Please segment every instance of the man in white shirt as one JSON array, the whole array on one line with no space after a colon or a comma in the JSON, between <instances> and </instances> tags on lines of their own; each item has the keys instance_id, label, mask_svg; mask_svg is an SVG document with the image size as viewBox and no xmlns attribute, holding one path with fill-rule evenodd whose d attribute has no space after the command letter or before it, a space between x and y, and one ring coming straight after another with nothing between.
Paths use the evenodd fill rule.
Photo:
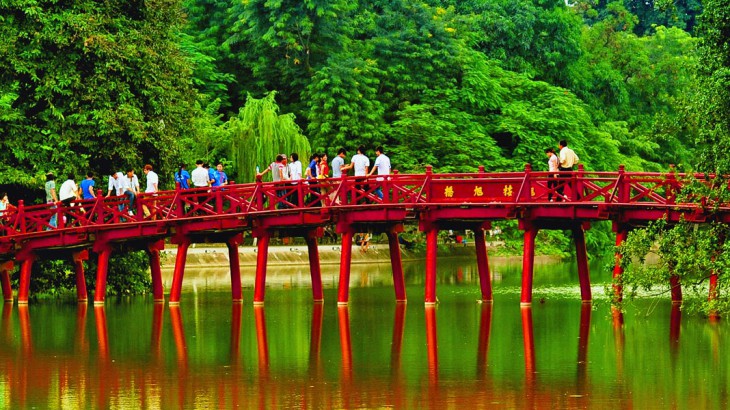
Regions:
<instances>
[{"instance_id":1,"label":"man in white shirt","mask_svg":"<svg viewBox=\"0 0 730 410\"><path fill-rule=\"evenodd\" d=\"M377 156L375 162L374 166L368 175L372 175L377 168L378 175L389 175L391 170L391 166L390 159L384 153L383 146L378 146L375 151ZM375 191L375 193L382 201L383 197L382 186L382 182L381 182ZM384 181L386 179L383 177L379 177L375 180L380 181Z\"/></svg>"},{"instance_id":2,"label":"man in white shirt","mask_svg":"<svg viewBox=\"0 0 730 410\"><path fill-rule=\"evenodd\" d=\"M194 187L198 188L205 187L209 186L210 179L209 178L209 174L207 170L203 166L204 163L201 159L196 162L196 169L192 171L191 175L191 179Z\"/></svg>"},{"instance_id":3,"label":"man in white shirt","mask_svg":"<svg viewBox=\"0 0 730 410\"><path fill-rule=\"evenodd\" d=\"M128 168L126 174L126 176L122 178L122 182L123 194L127 196L129 202L128 207L128 212L130 216L134 215L134 207L136 195L139 194L139 181L132 168Z\"/></svg>"},{"instance_id":4,"label":"man in white shirt","mask_svg":"<svg viewBox=\"0 0 730 410\"><path fill-rule=\"evenodd\" d=\"M572 192L572 187L569 182L571 177L570 173L564 171L573 171L573 167L579 162L579 158L572 149L568 148L567 140L561 140L559 143L559 171L561 171L558 176L569 179L564 183L559 185L557 191L559 195L558 199L561 200L565 199L564 192L564 188L567 184L570 188ZM580 196L579 192L575 197L577 200Z\"/></svg>"},{"instance_id":5,"label":"man in white shirt","mask_svg":"<svg viewBox=\"0 0 730 410\"><path fill-rule=\"evenodd\" d=\"M109 178L108 191L106 197L112 196L112 192L116 196L122 195L124 193L122 184L123 178L123 172L117 172L111 174Z\"/></svg>"},{"instance_id":6,"label":"man in white shirt","mask_svg":"<svg viewBox=\"0 0 730 410\"><path fill-rule=\"evenodd\" d=\"M357 148L357 154L352 157L351 162L351 167L354 168L354 176L367 176L370 163L368 157L364 155L365 149L362 145Z\"/></svg>"},{"instance_id":7,"label":"man in white shirt","mask_svg":"<svg viewBox=\"0 0 730 410\"><path fill-rule=\"evenodd\" d=\"M143 170L146 176L146 186L145 193L154 193L158 191L158 187L159 181L158 175L153 171L152 165L146 164ZM156 219L156 215L154 215L156 210L156 201L152 201L152 207L151 211L147 205L143 205L143 210L144 213L148 218L151 214L153 219Z\"/></svg>"},{"instance_id":8,"label":"man in white shirt","mask_svg":"<svg viewBox=\"0 0 730 410\"><path fill-rule=\"evenodd\" d=\"M153 171L153 167L149 164L146 164L143 171L146 176L146 186L145 193L153 193L158 191L158 187L159 179L157 174Z\"/></svg>"},{"instance_id":9,"label":"man in white shirt","mask_svg":"<svg viewBox=\"0 0 730 410\"><path fill-rule=\"evenodd\" d=\"M363 198L368 189L368 185L358 183L365 181L368 171L370 164L368 157L364 155L365 149L362 145L357 148L357 154L352 157L350 166L349 167L354 169L355 181L356 179L355 189L361 192L357 194L358 196L363 195Z\"/></svg>"},{"instance_id":10,"label":"man in white shirt","mask_svg":"<svg viewBox=\"0 0 730 410\"><path fill-rule=\"evenodd\" d=\"M59 190L59 199L65 206L69 206L71 202L75 199L80 199L78 187L74 180L74 174L69 174L67 179L61 186Z\"/></svg>"}]
</instances>

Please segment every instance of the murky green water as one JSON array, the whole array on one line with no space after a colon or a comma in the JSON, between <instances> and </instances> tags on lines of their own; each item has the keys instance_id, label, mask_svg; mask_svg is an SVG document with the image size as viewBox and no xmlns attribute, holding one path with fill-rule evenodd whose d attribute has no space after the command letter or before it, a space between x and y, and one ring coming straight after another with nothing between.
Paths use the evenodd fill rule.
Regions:
<instances>
[{"instance_id":1,"label":"murky green water","mask_svg":"<svg viewBox=\"0 0 730 410\"><path fill-rule=\"evenodd\" d=\"M25 308L5 305L0 323L0 408L385 408L725 408L728 401L730 358L724 351L730 343L727 321L716 324L672 310L669 298L646 299L634 304L621 320L613 316L602 295L607 276L592 266L596 304L581 305L574 266L561 264L536 266L534 307L522 310L519 305L520 263L493 265L495 296L494 304L480 304L477 269L471 261L439 260L440 273L437 293L441 303L434 309L424 309L422 264L406 265L409 303L396 306L387 265L355 266L349 307L337 308L334 269L325 268L325 305L313 305L305 268L272 270L265 308L253 308L251 287L244 290L245 304L233 306L225 283L203 280L191 272L179 309L155 304L144 298L109 300L104 308L37 302Z\"/></svg>"}]
</instances>

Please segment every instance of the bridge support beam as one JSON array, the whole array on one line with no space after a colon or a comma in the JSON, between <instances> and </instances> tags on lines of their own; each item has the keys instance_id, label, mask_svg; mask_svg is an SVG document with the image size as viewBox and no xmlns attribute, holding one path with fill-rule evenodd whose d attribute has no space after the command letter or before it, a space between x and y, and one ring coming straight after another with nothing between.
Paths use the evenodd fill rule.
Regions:
<instances>
[{"instance_id":1,"label":"bridge support beam","mask_svg":"<svg viewBox=\"0 0 730 410\"><path fill-rule=\"evenodd\" d=\"M266 281L268 250L271 236L271 232L264 229L262 229L254 233L258 239L257 244L257 261L254 294L254 305L263 305L264 301Z\"/></svg>"},{"instance_id":2,"label":"bridge support beam","mask_svg":"<svg viewBox=\"0 0 730 410\"><path fill-rule=\"evenodd\" d=\"M101 244L94 250L98 253L97 272L96 285L95 289L94 300L94 305L103 305L105 301L107 278L108 274L109 260L112 250L111 246L108 244Z\"/></svg>"},{"instance_id":3,"label":"bridge support beam","mask_svg":"<svg viewBox=\"0 0 730 410\"><path fill-rule=\"evenodd\" d=\"M181 295L181 291L183 279L187 256L188 249L191 243L190 238L182 238L179 242L177 252L170 293L170 298L169 305L174 306L179 305Z\"/></svg>"},{"instance_id":4,"label":"bridge support beam","mask_svg":"<svg viewBox=\"0 0 730 410\"><path fill-rule=\"evenodd\" d=\"M239 247L242 242L243 238L242 234L237 234L227 240L226 244L229 252L229 262L231 281L232 301L235 303L243 303L240 267Z\"/></svg>"},{"instance_id":5,"label":"bridge support beam","mask_svg":"<svg viewBox=\"0 0 730 410\"><path fill-rule=\"evenodd\" d=\"M670 278L672 304L682 304L682 292L680 280L679 276L675 275L671 275Z\"/></svg>"},{"instance_id":6,"label":"bridge support beam","mask_svg":"<svg viewBox=\"0 0 730 410\"><path fill-rule=\"evenodd\" d=\"M164 290L162 280L160 261L160 253L165 247L163 239L152 243L148 244L147 250L151 274L153 295L154 303L164 303Z\"/></svg>"},{"instance_id":7,"label":"bridge support beam","mask_svg":"<svg viewBox=\"0 0 730 410\"><path fill-rule=\"evenodd\" d=\"M590 283L589 269L584 230L580 225L572 229L573 236L575 244L577 264L581 295L581 299L583 303L591 303L592 297Z\"/></svg>"},{"instance_id":8,"label":"bridge support beam","mask_svg":"<svg viewBox=\"0 0 730 410\"><path fill-rule=\"evenodd\" d=\"M493 299L491 277L489 268L488 255L486 247L485 230L481 227L477 227L473 229L475 241L475 249L477 260L478 270L480 281L482 300L486 302L491 302Z\"/></svg>"},{"instance_id":9,"label":"bridge support beam","mask_svg":"<svg viewBox=\"0 0 730 410\"><path fill-rule=\"evenodd\" d=\"M407 298L405 289L404 274L402 264L402 258L398 234L398 229L402 230L402 226L399 226L399 228L393 229L387 233L389 244L391 263L393 271L393 278L396 302L406 302Z\"/></svg>"},{"instance_id":10,"label":"bridge support beam","mask_svg":"<svg viewBox=\"0 0 730 410\"><path fill-rule=\"evenodd\" d=\"M21 261L20 279L18 293L18 305L27 305L29 296L30 279L33 263L35 262L36 256L32 254L28 255L25 255Z\"/></svg>"},{"instance_id":11,"label":"bridge support beam","mask_svg":"<svg viewBox=\"0 0 730 410\"><path fill-rule=\"evenodd\" d=\"M314 230L310 230L305 237L308 249L308 253L311 277L313 298L314 302L321 302L324 300L323 295L320 262L318 250L317 231L316 229Z\"/></svg>"},{"instance_id":12,"label":"bridge support beam","mask_svg":"<svg viewBox=\"0 0 730 410\"><path fill-rule=\"evenodd\" d=\"M6 261L0 265L0 281L2 284L3 297L5 302L13 303L13 297L11 285L10 280L10 273L14 268L14 261Z\"/></svg>"},{"instance_id":13,"label":"bridge support beam","mask_svg":"<svg viewBox=\"0 0 730 410\"><path fill-rule=\"evenodd\" d=\"M710 276L709 283L709 290L708 301L711 303L719 297L717 288L718 286L718 277L717 272L713 270ZM710 320L719 320L720 316L716 309L712 309L709 313Z\"/></svg>"},{"instance_id":14,"label":"bridge support beam","mask_svg":"<svg viewBox=\"0 0 730 410\"><path fill-rule=\"evenodd\" d=\"M425 304L428 306L437 304L436 291L437 263L437 252L438 246L437 242L438 238L438 227L430 224L426 228L426 263Z\"/></svg>"},{"instance_id":15,"label":"bridge support beam","mask_svg":"<svg viewBox=\"0 0 730 410\"><path fill-rule=\"evenodd\" d=\"M81 250L83 251L74 252L72 256L75 267L76 278L77 300L80 303L86 303L88 300L88 296L86 283L85 276L84 265L84 261L88 260L88 250Z\"/></svg>"},{"instance_id":16,"label":"bridge support beam","mask_svg":"<svg viewBox=\"0 0 730 410\"><path fill-rule=\"evenodd\" d=\"M338 289L338 305L347 305L349 301L349 289L352 249L352 245L354 232L351 228L345 230L342 234L341 256L340 265L340 271Z\"/></svg>"},{"instance_id":17,"label":"bridge support beam","mask_svg":"<svg viewBox=\"0 0 730 410\"><path fill-rule=\"evenodd\" d=\"M520 228L524 230L523 262L522 277L521 304L523 306L530 306L532 301L532 292L534 268L535 244L535 240L538 232L538 228L531 224L520 220Z\"/></svg>"},{"instance_id":18,"label":"bridge support beam","mask_svg":"<svg viewBox=\"0 0 730 410\"><path fill-rule=\"evenodd\" d=\"M623 297L621 279L624 271L621 265L622 257L621 252L615 251L615 263L613 271L613 282L614 300L616 302L621 302ZM616 247L621 246L628 236L628 228L622 225L614 222L613 229L616 233Z\"/></svg>"}]
</instances>

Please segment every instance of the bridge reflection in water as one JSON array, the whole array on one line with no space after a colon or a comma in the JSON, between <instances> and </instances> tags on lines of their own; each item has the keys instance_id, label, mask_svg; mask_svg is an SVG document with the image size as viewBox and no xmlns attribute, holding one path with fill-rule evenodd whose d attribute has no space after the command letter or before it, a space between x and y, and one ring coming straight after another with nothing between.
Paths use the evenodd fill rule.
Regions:
<instances>
[{"instance_id":1,"label":"bridge reflection in water","mask_svg":"<svg viewBox=\"0 0 730 410\"><path fill-rule=\"evenodd\" d=\"M317 408L388 407L442 408L446 406L549 407L570 408L598 406L617 407L643 407L660 403L678 406L715 403L730 369L720 347L729 340L723 324L710 324L700 319L685 324L689 336L679 335L683 324L678 306L659 307L649 322L633 314L626 324L620 313L612 318L609 309L557 299L534 307L514 308L515 293L492 304L443 303L437 307L386 305L364 301L365 308L306 303L304 292L296 292L294 306L258 307L225 304L223 295L170 307L148 303L74 308L42 305L3 307L0 329L0 403L9 408L49 407L154 408L313 407ZM682 375L689 370L697 377L712 374L718 380L700 387ZM696 368L702 362L706 370Z\"/></svg>"}]
</instances>

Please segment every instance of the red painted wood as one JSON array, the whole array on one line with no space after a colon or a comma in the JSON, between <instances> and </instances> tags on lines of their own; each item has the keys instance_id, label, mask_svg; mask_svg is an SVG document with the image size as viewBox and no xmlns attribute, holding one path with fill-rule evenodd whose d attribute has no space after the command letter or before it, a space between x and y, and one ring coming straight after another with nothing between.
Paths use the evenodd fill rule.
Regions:
<instances>
[{"instance_id":1,"label":"red painted wood","mask_svg":"<svg viewBox=\"0 0 730 410\"><path fill-rule=\"evenodd\" d=\"M183 279L187 256L187 252L190 245L190 241L188 238L184 238L178 245L176 259L173 274L173 280L171 286L169 304L174 305L179 304Z\"/></svg>"},{"instance_id":2,"label":"red painted wood","mask_svg":"<svg viewBox=\"0 0 730 410\"><path fill-rule=\"evenodd\" d=\"M682 300L682 293L680 280L678 276L672 275L670 278L671 293L672 303L677 304L681 304Z\"/></svg>"},{"instance_id":3,"label":"red painted wood","mask_svg":"<svg viewBox=\"0 0 730 410\"><path fill-rule=\"evenodd\" d=\"M322 286L320 262L319 258L317 238L313 235L309 235L305 238L308 248L308 253L310 268L310 272L312 284L313 300L316 302L324 300Z\"/></svg>"},{"instance_id":4,"label":"red painted wood","mask_svg":"<svg viewBox=\"0 0 730 410\"><path fill-rule=\"evenodd\" d=\"M257 261L255 282L254 295L254 304L264 304L267 262L268 254L268 249L271 235L268 231L264 231L259 234L257 244Z\"/></svg>"},{"instance_id":5,"label":"red painted wood","mask_svg":"<svg viewBox=\"0 0 730 410\"><path fill-rule=\"evenodd\" d=\"M340 264L340 269L338 289L338 304L347 304L349 301L349 287L350 275L351 261L352 245L354 232L352 230L348 230L342 233L341 257Z\"/></svg>"},{"instance_id":6,"label":"red painted wood","mask_svg":"<svg viewBox=\"0 0 730 410\"><path fill-rule=\"evenodd\" d=\"M103 304L105 300L107 279L109 263L109 259L111 254L111 247L106 246L98 252L97 270L96 285L94 299L94 304Z\"/></svg>"},{"instance_id":7,"label":"red painted wood","mask_svg":"<svg viewBox=\"0 0 730 410\"><path fill-rule=\"evenodd\" d=\"M2 284L2 289L3 293L4 301L9 302L13 302L13 297L11 285L10 280L10 273L14 268L14 261L8 261L0 264L0 281Z\"/></svg>"},{"instance_id":8,"label":"red painted wood","mask_svg":"<svg viewBox=\"0 0 730 410\"><path fill-rule=\"evenodd\" d=\"M621 277L623 275L624 271L621 265L621 261L622 257L621 253L617 251L615 254L615 263L613 271L613 275L614 283L613 287L614 293L614 299L618 302L622 301L622 286L618 283L616 283ZM616 245L617 247L621 246L626 239L628 235L628 230L622 227L618 227L616 234Z\"/></svg>"},{"instance_id":9,"label":"red painted wood","mask_svg":"<svg viewBox=\"0 0 730 410\"><path fill-rule=\"evenodd\" d=\"M428 227L426 231L426 267L425 290L425 304L430 305L436 303L436 288L437 266L437 251L438 229L435 227Z\"/></svg>"},{"instance_id":10,"label":"red painted wood","mask_svg":"<svg viewBox=\"0 0 730 410\"><path fill-rule=\"evenodd\" d=\"M538 230L535 226L530 225L525 228L524 236L523 257L522 279L521 300L521 304L528 305L532 303L532 289L533 283L534 261L535 240Z\"/></svg>"},{"instance_id":11,"label":"red painted wood","mask_svg":"<svg viewBox=\"0 0 730 410\"><path fill-rule=\"evenodd\" d=\"M398 235L396 232L388 232L387 234L389 245L391 264L393 272L393 278L396 301L399 302L405 302L407 299L406 294L401 252Z\"/></svg>"},{"instance_id":12,"label":"red painted wood","mask_svg":"<svg viewBox=\"0 0 730 410\"><path fill-rule=\"evenodd\" d=\"M573 228L573 234L576 250L576 255L581 295L581 300L584 302L590 302L592 298L590 283L588 259L585 241L585 233L581 227Z\"/></svg>"},{"instance_id":13,"label":"red painted wood","mask_svg":"<svg viewBox=\"0 0 730 410\"><path fill-rule=\"evenodd\" d=\"M27 304L28 302L30 282L30 278L33 264L35 260L35 256L30 256L23 260L21 263L20 279L18 293L18 304Z\"/></svg>"},{"instance_id":14,"label":"red painted wood","mask_svg":"<svg viewBox=\"0 0 730 410\"><path fill-rule=\"evenodd\" d=\"M231 279L232 300L235 302L243 302L240 266L240 258L238 249L242 238L238 234L237 236L229 239L226 244L229 252L229 263Z\"/></svg>"},{"instance_id":15,"label":"red painted wood","mask_svg":"<svg viewBox=\"0 0 730 410\"><path fill-rule=\"evenodd\" d=\"M87 287L86 285L84 267L83 260L74 259L75 271L76 278L77 298L77 302L86 302L88 299Z\"/></svg>"},{"instance_id":16,"label":"red painted wood","mask_svg":"<svg viewBox=\"0 0 730 410\"><path fill-rule=\"evenodd\" d=\"M161 268L160 263L160 251L155 249L148 252L151 275L153 292L153 298L154 302L164 302L164 290L162 280Z\"/></svg>"},{"instance_id":17,"label":"red painted wood","mask_svg":"<svg viewBox=\"0 0 730 410\"><path fill-rule=\"evenodd\" d=\"M492 292L491 276L489 267L488 256L486 246L485 233L484 229L479 228L474 230L475 249L480 280L481 293L483 301L492 301L493 297Z\"/></svg>"}]
</instances>

